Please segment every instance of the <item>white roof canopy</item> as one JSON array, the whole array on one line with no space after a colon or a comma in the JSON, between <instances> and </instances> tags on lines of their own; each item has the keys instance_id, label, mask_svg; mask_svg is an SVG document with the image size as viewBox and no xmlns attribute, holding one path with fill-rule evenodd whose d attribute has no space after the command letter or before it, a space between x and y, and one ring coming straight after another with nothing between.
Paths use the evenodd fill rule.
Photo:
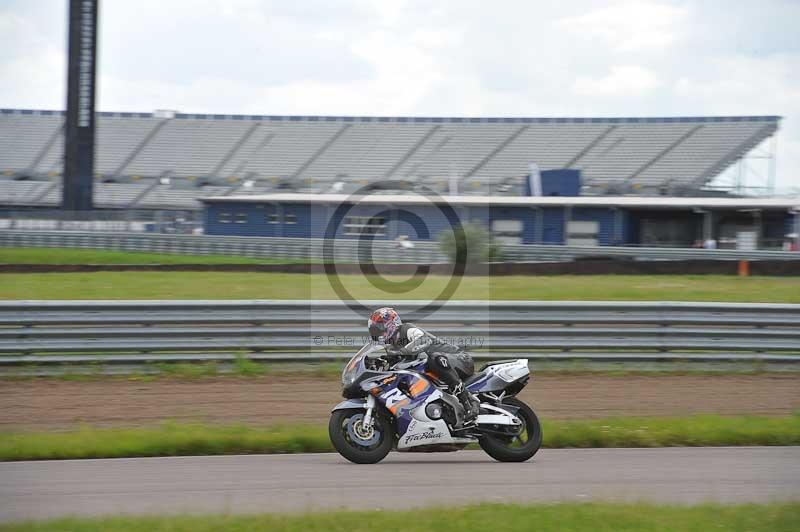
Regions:
<instances>
[{"instance_id":1,"label":"white roof canopy","mask_svg":"<svg viewBox=\"0 0 800 532\"><path fill-rule=\"evenodd\" d=\"M210 203L290 203L323 204L357 203L362 204L420 205L431 203L445 203L455 206L493 206L556 207L561 206L584 207L664 208L669 209L792 209L800 211L800 197L770 198L661 197L607 196L578 196L574 197L558 196L531 197L481 196L444 196L432 197L414 194L377 194L365 195L279 193L275 194L209 197L201 200Z\"/></svg>"}]
</instances>

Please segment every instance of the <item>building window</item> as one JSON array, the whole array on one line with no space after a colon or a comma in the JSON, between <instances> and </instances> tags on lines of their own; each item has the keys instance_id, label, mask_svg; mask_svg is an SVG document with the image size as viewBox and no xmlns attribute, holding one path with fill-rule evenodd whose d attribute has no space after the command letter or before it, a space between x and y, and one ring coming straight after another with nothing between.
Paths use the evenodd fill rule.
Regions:
<instances>
[{"instance_id":1,"label":"building window","mask_svg":"<svg viewBox=\"0 0 800 532\"><path fill-rule=\"evenodd\" d=\"M599 221L587 221L569 220L566 225L566 244L574 246L598 246L599 225Z\"/></svg>"},{"instance_id":2,"label":"building window","mask_svg":"<svg viewBox=\"0 0 800 532\"><path fill-rule=\"evenodd\" d=\"M268 217L268 223L271 224L276 224L280 223L280 218L279 214L269 214Z\"/></svg>"},{"instance_id":3,"label":"building window","mask_svg":"<svg viewBox=\"0 0 800 532\"><path fill-rule=\"evenodd\" d=\"M294 214L286 214L284 217L284 223L287 224L296 224L297 222L297 216Z\"/></svg>"},{"instance_id":4,"label":"building window","mask_svg":"<svg viewBox=\"0 0 800 532\"><path fill-rule=\"evenodd\" d=\"M496 219L491 221L491 234L492 238L502 243L514 245L523 243L523 224L522 220L506 219Z\"/></svg>"},{"instance_id":5,"label":"building window","mask_svg":"<svg viewBox=\"0 0 800 532\"><path fill-rule=\"evenodd\" d=\"M231 214L228 212L220 212L218 215L218 222L221 223L231 223Z\"/></svg>"},{"instance_id":6,"label":"building window","mask_svg":"<svg viewBox=\"0 0 800 532\"><path fill-rule=\"evenodd\" d=\"M386 223L385 218L381 217L357 216L345 217L344 230L344 235L360 235L364 234L368 235L383 236L386 234Z\"/></svg>"},{"instance_id":7,"label":"building window","mask_svg":"<svg viewBox=\"0 0 800 532\"><path fill-rule=\"evenodd\" d=\"M235 219L235 223L242 224L247 223L248 221L248 217L247 213L236 213Z\"/></svg>"}]
</instances>

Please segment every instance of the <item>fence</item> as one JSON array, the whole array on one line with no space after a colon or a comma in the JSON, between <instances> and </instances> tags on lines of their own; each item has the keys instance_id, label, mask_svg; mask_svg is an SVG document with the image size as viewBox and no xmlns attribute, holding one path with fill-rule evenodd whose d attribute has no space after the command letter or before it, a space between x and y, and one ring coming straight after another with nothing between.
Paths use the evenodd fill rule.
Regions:
<instances>
[{"instance_id":1,"label":"fence","mask_svg":"<svg viewBox=\"0 0 800 532\"><path fill-rule=\"evenodd\" d=\"M96 362L139 365L152 362L203 361L231 361L241 357L257 361L313 361L346 359L365 342L365 317L342 302L274 301L16 301L0 303L0 367L30 364L45 365ZM418 315L425 302L407 301L396 306L409 322L418 319L444 340L463 345L478 359L516 357L543 360L578 360L638 362L672 360L699 361L729 361L800 362L800 305L766 304L595 302L480 302L450 301L427 317ZM385 302L365 301L366 307L379 307Z\"/></svg>"},{"instance_id":2,"label":"fence","mask_svg":"<svg viewBox=\"0 0 800 532\"><path fill-rule=\"evenodd\" d=\"M279 258L321 261L329 256L324 252L324 239L298 238L277 238L121 233L68 232L60 231L0 231L0 247L56 247L196 255L225 255L255 258ZM368 243L374 261L396 263L445 263L446 259L439 250L438 244L433 242L416 243L415 248L400 248L392 241L375 241ZM332 247L333 260L344 262L356 262L359 255L359 240L337 239Z\"/></svg>"},{"instance_id":3,"label":"fence","mask_svg":"<svg viewBox=\"0 0 800 532\"><path fill-rule=\"evenodd\" d=\"M330 258L325 252L323 239L149 234L133 233L101 233L91 232L2 230L0 234L0 247L58 247L203 255L216 254L260 258L279 258L321 260ZM657 260L800 260L799 252L687 249L673 248L625 247L594 247L551 245L505 245L503 249L506 260L513 262L569 261L581 258L600 257L623 259ZM358 261L360 244L371 250L371 261L389 263L434 264L448 261L435 242L415 242L413 248L401 248L391 241L375 240L360 243L358 239L335 239L333 247L332 260L351 263Z\"/></svg>"},{"instance_id":4,"label":"fence","mask_svg":"<svg viewBox=\"0 0 800 532\"><path fill-rule=\"evenodd\" d=\"M60 209L40 209L12 210L0 209L0 230L43 231L72 231L114 233L142 233L146 232L176 234L193 234L202 231L202 212L189 210L166 209L152 210L139 209L76 211L67 211Z\"/></svg>"}]
</instances>

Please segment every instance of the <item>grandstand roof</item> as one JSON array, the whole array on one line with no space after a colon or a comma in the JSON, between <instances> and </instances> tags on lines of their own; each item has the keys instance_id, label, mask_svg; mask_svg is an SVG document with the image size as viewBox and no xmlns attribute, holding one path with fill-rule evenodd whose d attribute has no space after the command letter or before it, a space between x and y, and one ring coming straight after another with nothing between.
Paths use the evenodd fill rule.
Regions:
<instances>
[{"instance_id":1,"label":"grandstand roof","mask_svg":"<svg viewBox=\"0 0 800 532\"><path fill-rule=\"evenodd\" d=\"M226 187L224 194L267 193L283 189L315 193L338 191L349 192L372 181L403 180L446 194L452 180L459 180L459 194L520 195L530 162L536 162L541 169L580 168L588 193L605 194L621 187L627 192L651 194L663 187L697 189L778 130L779 116L566 118L500 117L386 117L246 115L163 113L99 112L97 124L96 172L105 178L133 178L136 182L109 185L109 198L140 203L145 199L156 205L175 203L198 206L196 199L210 193L192 185L177 191L163 186L144 187L145 182L164 175L193 184L205 182ZM61 170L63 151L63 111L0 109L0 174L38 178L57 177ZM22 203L55 201L57 191L40 189Z\"/></svg>"},{"instance_id":2,"label":"grandstand roof","mask_svg":"<svg viewBox=\"0 0 800 532\"><path fill-rule=\"evenodd\" d=\"M728 208L739 209L793 209L800 210L800 197L768 198L720 198L698 197L650 197L628 196L578 196L574 197L558 196L520 197L499 196L487 197L465 196L444 196L434 197L412 194L373 194L369 195L280 193L278 194L210 197L200 199L206 203L305 203L336 204L355 202L359 204L404 205L435 203L445 203L464 206L544 206L610 207L645 208L700 209Z\"/></svg>"},{"instance_id":3,"label":"grandstand roof","mask_svg":"<svg viewBox=\"0 0 800 532\"><path fill-rule=\"evenodd\" d=\"M602 123L606 124L625 123L669 123L692 122L778 122L782 117L775 115L710 116L670 117L426 117L354 116L320 115L252 115L230 114L186 113L175 112L172 118L198 120L223 120L309 122L351 122L412 123ZM0 115L53 116L64 117L66 112L56 110L12 109L0 108ZM97 117L110 118L163 118L162 113L134 112L97 112Z\"/></svg>"}]
</instances>

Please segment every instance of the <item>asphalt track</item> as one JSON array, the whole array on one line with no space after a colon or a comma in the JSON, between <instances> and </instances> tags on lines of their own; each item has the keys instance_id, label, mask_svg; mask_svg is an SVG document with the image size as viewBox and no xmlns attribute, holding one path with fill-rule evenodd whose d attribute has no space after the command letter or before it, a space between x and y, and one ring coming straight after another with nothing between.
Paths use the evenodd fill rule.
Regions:
<instances>
[{"instance_id":1,"label":"asphalt track","mask_svg":"<svg viewBox=\"0 0 800 532\"><path fill-rule=\"evenodd\" d=\"M702 448L543 450L531 461L521 464L496 463L481 451L435 454L392 454L378 465L354 465L333 454L221 456L25 462L0 463L0 521L47 518L72 514L90 515L124 513L220 513L288 512L329 508L375 509L401 508L482 501L497 502L525 502L570 500L645 501L677 503L721 502L725 503L800 500L800 447L743 447L735 448Z\"/></svg>"}]
</instances>

